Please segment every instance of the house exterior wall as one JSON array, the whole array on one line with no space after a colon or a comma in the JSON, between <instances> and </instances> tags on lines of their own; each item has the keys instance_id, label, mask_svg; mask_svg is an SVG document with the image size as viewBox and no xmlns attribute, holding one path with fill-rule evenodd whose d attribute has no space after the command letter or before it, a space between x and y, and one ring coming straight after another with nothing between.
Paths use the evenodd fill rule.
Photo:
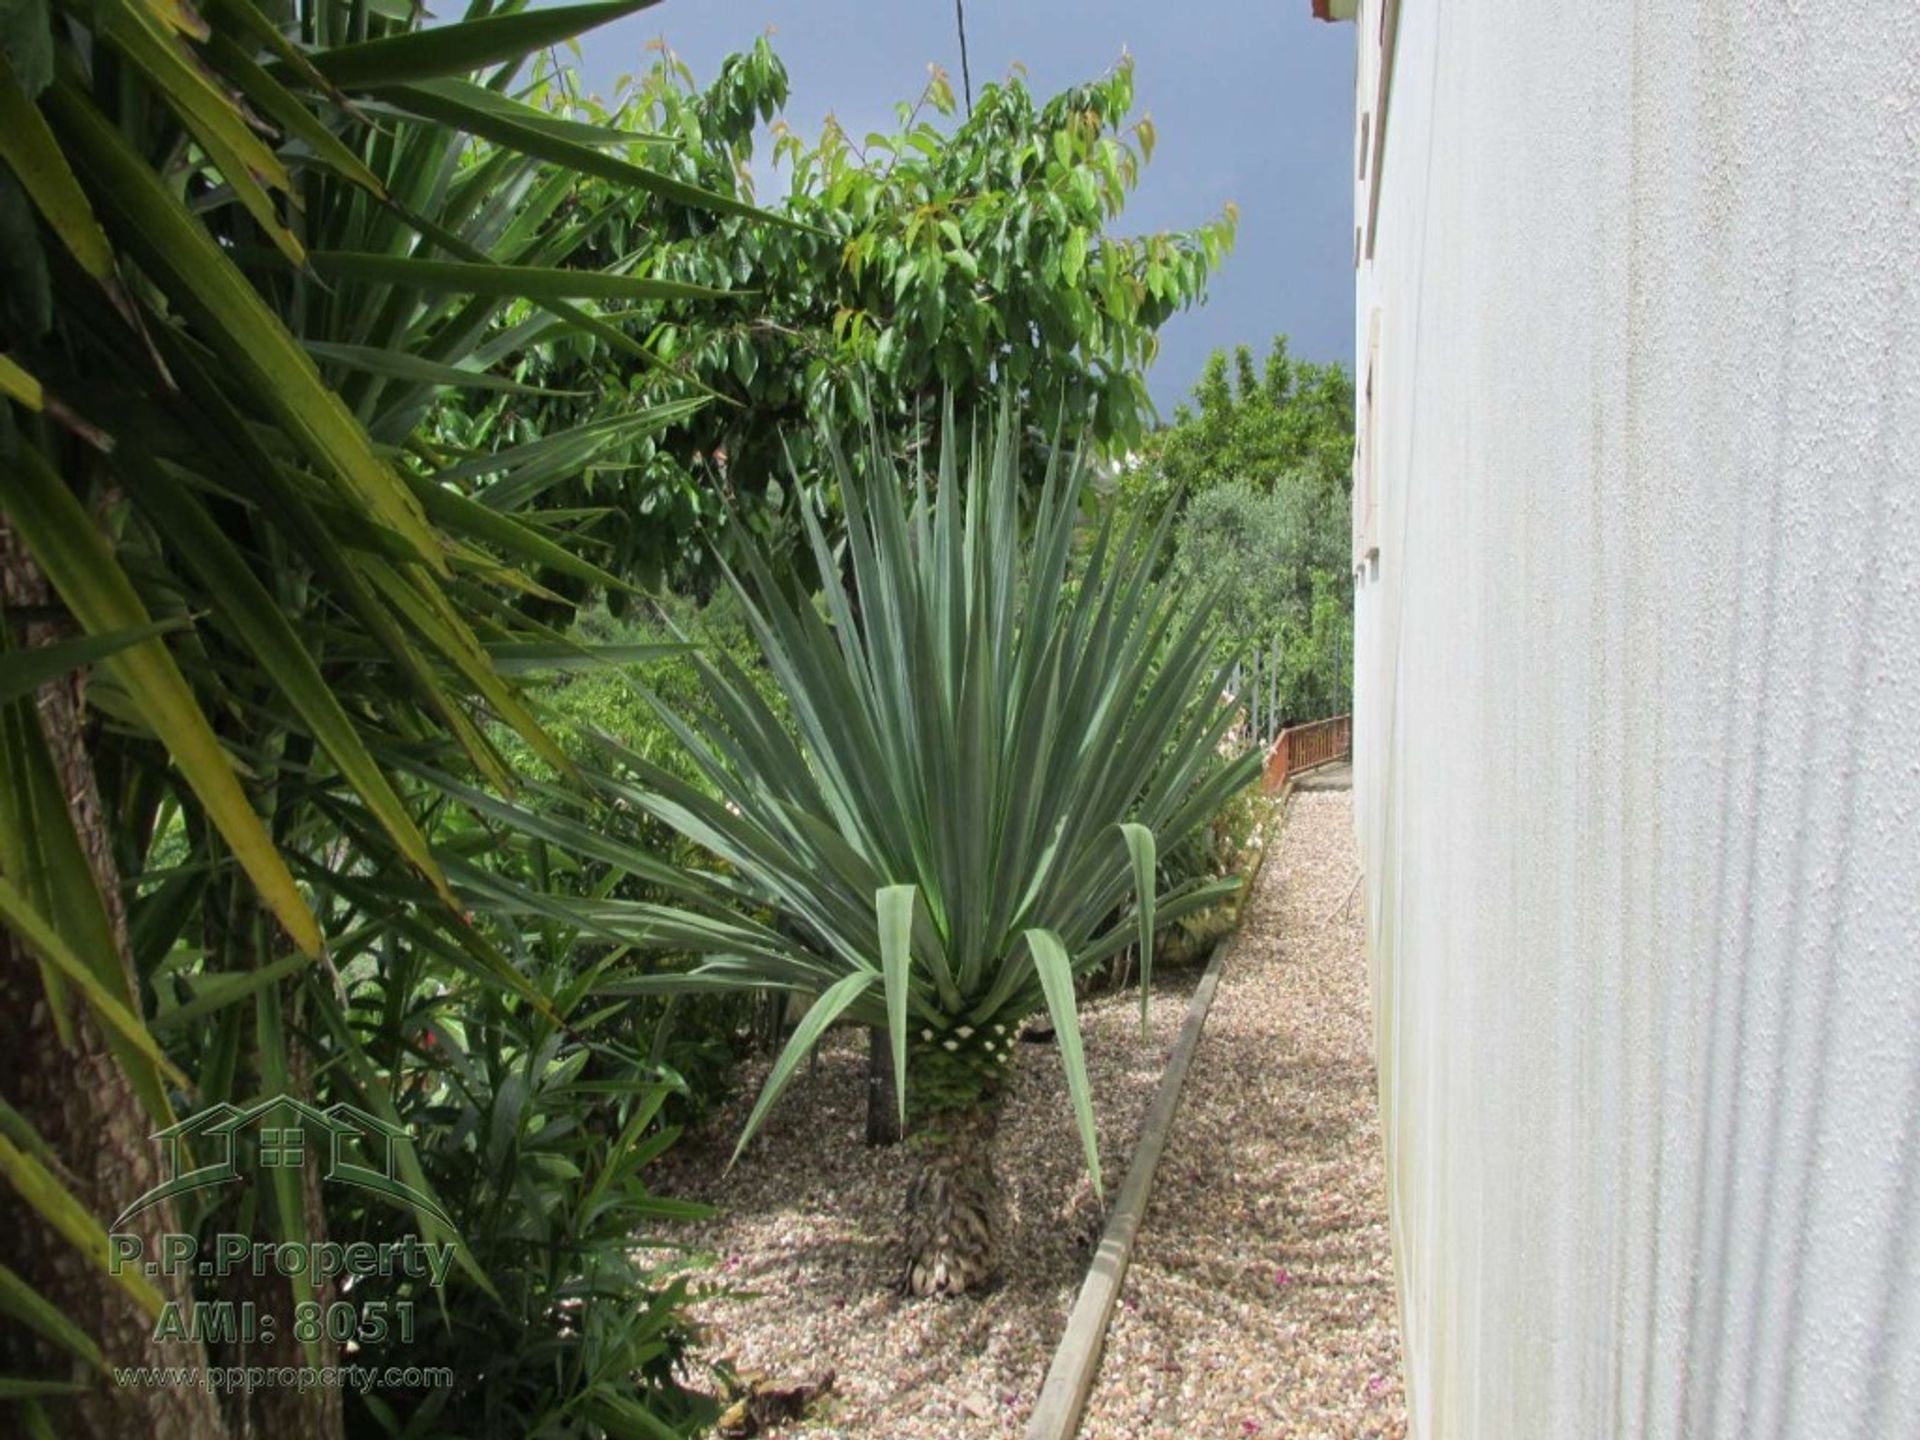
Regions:
<instances>
[{"instance_id":1,"label":"house exterior wall","mask_svg":"<svg viewBox=\"0 0 1920 1440\"><path fill-rule=\"evenodd\" d=\"M1383 1112L1413 1431L1420 1440L1920 1436L1920 7L1905 0L1404 3L1365 0L1357 91L1356 817L1374 975ZM1380 125L1383 35L1392 45L1390 104Z\"/></svg>"}]
</instances>

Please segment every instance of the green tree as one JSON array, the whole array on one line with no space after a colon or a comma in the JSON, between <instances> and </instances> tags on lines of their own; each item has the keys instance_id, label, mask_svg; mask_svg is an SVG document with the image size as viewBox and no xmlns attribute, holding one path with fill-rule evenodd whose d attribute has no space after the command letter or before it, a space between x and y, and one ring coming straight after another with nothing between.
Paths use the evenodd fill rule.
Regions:
<instances>
[{"instance_id":1,"label":"green tree","mask_svg":"<svg viewBox=\"0 0 1920 1440\"><path fill-rule=\"evenodd\" d=\"M733 532L714 523L724 505L741 513L750 529L787 543L798 540L788 458L801 474L825 473L815 438L824 423L857 458L863 427L877 418L897 436L950 400L964 425L992 392L1012 394L1041 435L1084 434L1098 451L1138 447L1153 413L1142 379L1161 326L1202 297L1208 276L1232 244L1232 207L1219 220L1188 231L1130 237L1116 232L1155 137L1151 119L1132 121L1133 70L1129 60L1095 81L1040 102L1017 74L978 95L970 119L956 120L950 84L937 70L892 134L849 135L830 117L817 141L807 142L781 119L787 75L765 39L729 59L704 89L677 57L665 52L651 70L623 87L610 111L590 99L546 92L574 114L659 138L635 151L649 165L699 188L751 199L756 127L772 121L772 172L786 191L769 204L798 224L781 229L714 212L671 195L585 178L568 198L564 213L597 216L595 235L570 264L622 264L644 237L666 242L650 274L721 292L640 306L664 368L636 369L630 358L582 336L538 356L519 377L549 389L584 393L586 410L612 416L638 399L718 398L660 432L608 450L550 498L559 507L596 507L612 568L649 579L687 576L705 567L710 544ZM501 398L485 415L515 437L574 422L582 412L579 395ZM831 493L808 497L823 512L837 513ZM804 572L811 564L804 545L788 557Z\"/></svg>"},{"instance_id":2,"label":"green tree","mask_svg":"<svg viewBox=\"0 0 1920 1440\"><path fill-rule=\"evenodd\" d=\"M1227 480L1201 493L1186 507L1176 531L1175 572L1192 585L1219 585L1220 643L1224 654L1241 663L1244 705L1264 737L1282 725L1336 713L1346 704L1339 691L1351 657L1351 600L1346 564L1349 527L1347 503L1294 471L1264 492L1241 480Z\"/></svg>"},{"instance_id":3,"label":"green tree","mask_svg":"<svg viewBox=\"0 0 1920 1440\"><path fill-rule=\"evenodd\" d=\"M1250 347L1212 353L1189 406L1178 407L1174 424L1152 436L1141 459L1122 473L1119 494L1124 505L1151 511L1184 500L1176 535L1176 567L1185 574L1223 581L1221 644L1242 662L1245 706L1261 731L1343 710L1351 656L1350 511L1353 393L1345 368L1291 359L1284 335L1275 338L1263 369L1256 371Z\"/></svg>"},{"instance_id":4,"label":"green tree","mask_svg":"<svg viewBox=\"0 0 1920 1440\"><path fill-rule=\"evenodd\" d=\"M1172 424L1151 436L1144 447L1143 461L1128 472L1124 493L1149 509L1166 504L1179 494L1191 498L1227 481L1239 481L1259 491L1271 491L1285 476L1303 475L1326 493L1350 494L1355 399L1350 374L1339 363L1322 364L1290 358L1286 336L1275 336L1263 368L1257 372L1250 346L1213 352L1193 393L1194 404L1178 406Z\"/></svg>"}]
</instances>

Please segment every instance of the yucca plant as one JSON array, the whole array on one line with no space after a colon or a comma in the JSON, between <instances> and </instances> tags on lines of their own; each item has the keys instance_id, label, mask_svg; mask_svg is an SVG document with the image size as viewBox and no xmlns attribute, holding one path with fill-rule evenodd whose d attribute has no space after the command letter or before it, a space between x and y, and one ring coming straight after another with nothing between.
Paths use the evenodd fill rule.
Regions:
<instances>
[{"instance_id":1,"label":"yucca plant","mask_svg":"<svg viewBox=\"0 0 1920 1440\"><path fill-rule=\"evenodd\" d=\"M1100 525L1083 551L1088 461L1056 450L1023 533L1018 427L1007 413L983 443L944 433L936 475L905 474L876 438L865 465L854 467L825 439L846 513L846 555L831 554L816 516L805 516L821 575L849 577L815 601L792 594L750 545L738 588L760 648L794 719L784 726L739 667L723 660L705 666L714 714L692 721L666 711L707 782L696 787L630 755L609 793L693 838L724 864L684 890L695 905L631 915L638 936L707 953L691 973L614 982L615 991L768 987L814 997L776 1062L739 1141L744 1146L826 1028L845 1019L886 1030L901 1117L923 1153L906 1208L904 1285L915 1295L954 1294L980 1287L995 1271L993 1138L997 1108L1023 1023L1041 1010L1051 1017L1091 1178L1100 1189L1100 1160L1076 1010L1076 977L1127 945L1139 945L1144 1025L1155 926L1230 892L1234 881L1197 880L1160 892L1155 855L1205 823L1257 772L1257 758L1222 761L1216 743L1231 722L1208 638L1208 612L1152 578L1166 537ZM770 903L784 924L758 924L738 913L740 900Z\"/></svg>"}]
</instances>

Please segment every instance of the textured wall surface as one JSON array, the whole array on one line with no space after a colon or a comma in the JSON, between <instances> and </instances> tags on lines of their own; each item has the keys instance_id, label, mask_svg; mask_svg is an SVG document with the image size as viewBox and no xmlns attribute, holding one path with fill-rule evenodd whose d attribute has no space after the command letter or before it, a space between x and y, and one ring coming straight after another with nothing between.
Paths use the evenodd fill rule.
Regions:
<instances>
[{"instance_id":1,"label":"textured wall surface","mask_svg":"<svg viewBox=\"0 0 1920 1440\"><path fill-rule=\"evenodd\" d=\"M1411 1410L1422 1440L1920 1437L1920 4L1408 0L1401 8L1373 258L1359 270L1361 365L1378 315L1372 453L1380 557L1358 581L1357 790ZM1379 0L1363 6L1360 110L1373 110Z\"/></svg>"}]
</instances>

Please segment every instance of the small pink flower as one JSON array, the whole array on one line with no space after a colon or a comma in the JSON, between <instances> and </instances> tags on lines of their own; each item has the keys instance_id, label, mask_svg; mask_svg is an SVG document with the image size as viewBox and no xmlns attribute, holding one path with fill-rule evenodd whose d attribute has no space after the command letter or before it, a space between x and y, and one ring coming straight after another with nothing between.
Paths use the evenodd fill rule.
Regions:
<instances>
[{"instance_id":1,"label":"small pink flower","mask_svg":"<svg viewBox=\"0 0 1920 1440\"><path fill-rule=\"evenodd\" d=\"M1367 1388L1371 1395L1378 1396L1384 1393L1387 1387L1386 1377L1376 1375L1369 1380Z\"/></svg>"},{"instance_id":2,"label":"small pink flower","mask_svg":"<svg viewBox=\"0 0 1920 1440\"><path fill-rule=\"evenodd\" d=\"M1259 1430L1259 1426L1257 1422L1251 1419L1244 1419L1241 1423L1241 1427L1243 1434L1251 1436L1257 1434Z\"/></svg>"},{"instance_id":3,"label":"small pink flower","mask_svg":"<svg viewBox=\"0 0 1920 1440\"><path fill-rule=\"evenodd\" d=\"M1278 1268L1274 1274L1274 1283L1278 1286L1283 1286L1289 1284L1292 1278L1289 1273L1285 1268Z\"/></svg>"}]
</instances>

